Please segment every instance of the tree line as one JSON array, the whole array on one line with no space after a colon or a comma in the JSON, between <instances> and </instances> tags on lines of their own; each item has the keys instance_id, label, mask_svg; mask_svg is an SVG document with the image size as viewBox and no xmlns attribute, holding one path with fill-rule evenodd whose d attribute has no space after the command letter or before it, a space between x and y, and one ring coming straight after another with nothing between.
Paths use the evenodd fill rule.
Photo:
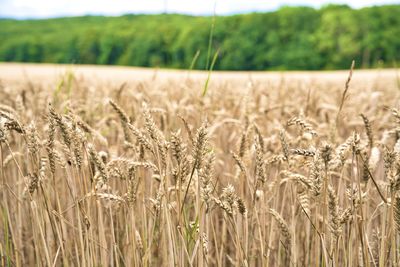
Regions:
<instances>
[{"instance_id":1,"label":"tree line","mask_svg":"<svg viewBox=\"0 0 400 267\"><path fill-rule=\"evenodd\" d=\"M353 58L363 68L382 67L390 67L400 60L400 5L377 6L359 9L353 9L345 5L329 5L318 9L307 7L285 7L273 12L223 16L192 16L172 14L148 15L126 15L118 17L91 16L34 20L0 19L0 61L96 64L125 65L151 67L186 68L204 69L209 65L211 57L218 53L214 68L220 70L310 70L347 68ZM211 50L209 46L211 28L213 28Z\"/></svg>"}]
</instances>

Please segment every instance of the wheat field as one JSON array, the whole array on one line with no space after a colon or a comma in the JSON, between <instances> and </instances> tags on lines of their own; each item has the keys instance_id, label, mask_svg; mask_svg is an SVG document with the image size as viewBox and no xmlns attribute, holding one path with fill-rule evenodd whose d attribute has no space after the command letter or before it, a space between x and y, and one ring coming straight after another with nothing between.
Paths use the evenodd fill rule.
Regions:
<instances>
[{"instance_id":1,"label":"wheat field","mask_svg":"<svg viewBox=\"0 0 400 267\"><path fill-rule=\"evenodd\" d=\"M0 266L400 266L400 81L395 71L344 71L333 74L248 74L212 75L210 86L203 97L206 74L185 73L169 76L162 71L128 76L108 74L108 81L103 80L106 70L96 78L69 69L58 76L51 72L44 77L3 72L0 85L0 170ZM1 66L2 70L10 70L14 66Z\"/></svg>"}]
</instances>

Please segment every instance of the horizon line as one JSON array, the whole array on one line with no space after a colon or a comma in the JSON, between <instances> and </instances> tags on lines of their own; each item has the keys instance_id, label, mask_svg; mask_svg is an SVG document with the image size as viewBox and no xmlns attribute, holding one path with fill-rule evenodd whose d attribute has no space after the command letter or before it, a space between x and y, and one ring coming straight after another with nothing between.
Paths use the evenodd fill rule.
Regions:
<instances>
[{"instance_id":1,"label":"horizon line","mask_svg":"<svg viewBox=\"0 0 400 267\"><path fill-rule=\"evenodd\" d=\"M3 15L0 14L0 20L38 20L55 19L68 18L91 17L107 17L114 18L132 15L177 15L197 17L205 17L214 16L214 12L202 12L198 13L192 12L181 12L170 10L172 11L168 11L163 12L157 11L153 12L149 12L143 11L122 13L115 14L93 13L89 12L80 14L60 14L47 16L43 16L39 15L35 16ZM279 7L266 10L249 9L244 11L222 12L221 14L215 13L216 16L230 16L251 14L258 13L272 13L278 11L283 8L290 7L295 8L299 8L303 7L307 8L311 8L315 10L320 10L328 6L346 6L354 10L359 10L367 8L386 6L396 6L400 5L400 3L395 3L377 4L369 5L361 7L353 7L349 4L334 4L325 4L318 7L313 6L305 4L299 5L289 5L291 4L280 5Z\"/></svg>"}]
</instances>

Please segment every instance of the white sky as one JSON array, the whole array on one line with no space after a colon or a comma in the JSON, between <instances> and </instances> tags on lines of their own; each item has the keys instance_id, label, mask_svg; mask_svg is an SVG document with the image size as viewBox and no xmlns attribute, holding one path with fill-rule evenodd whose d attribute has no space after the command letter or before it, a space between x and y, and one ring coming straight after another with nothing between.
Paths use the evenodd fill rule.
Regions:
<instances>
[{"instance_id":1,"label":"white sky","mask_svg":"<svg viewBox=\"0 0 400 267\"><path fill-rule=\"evenodd\" d=\"M0 17L29 18L38 18L64 16L74 16L91 14L96 15L118 15L130 13L161 13L165 11L172 13L181 13L198 15L201 14L213 14L215 0L0 0ZM284 5L303 5L317 7L329 3L347 4L355 8L367 6L387 4L400 4L400 0L350 0L346 1L338 0L285 0L281 1L271 0L217 0L216 7L216 13L220 15L226 14L241 13L253 11L268 11L275 10Z\"/></svg>"}]
</instances>

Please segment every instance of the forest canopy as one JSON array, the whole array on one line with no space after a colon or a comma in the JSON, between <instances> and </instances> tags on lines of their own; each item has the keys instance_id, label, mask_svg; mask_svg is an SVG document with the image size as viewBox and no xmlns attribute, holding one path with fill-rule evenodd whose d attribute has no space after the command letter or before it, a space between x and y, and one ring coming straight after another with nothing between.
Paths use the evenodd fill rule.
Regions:
<instances>
[{"instance_id":1,"label":"forest canopy","mask_svg":"<svg viewBox=\"0 0 400 267\"><path fill-rule=\"evenodd\" d=\"M338 69L347 68L354 58L362 68L385 67L393 67L400 59L400 5L377 6L359 9L353 9L345 5L329 5L318 9L307 7L283 7L274 12L245 14L228 16L192 16L172 14L148 15L126 15L118 17L89 16L34 20L0 19L0 61L63 63L125 65L134 66L174 68L188 68L193 65L194 69L205 69L210 63L210 59L218 50L218 55L214 68L220 70L305 70ZM211 52L208 48L211 28L213 28Z\"/></svg>"}]
</instances>

